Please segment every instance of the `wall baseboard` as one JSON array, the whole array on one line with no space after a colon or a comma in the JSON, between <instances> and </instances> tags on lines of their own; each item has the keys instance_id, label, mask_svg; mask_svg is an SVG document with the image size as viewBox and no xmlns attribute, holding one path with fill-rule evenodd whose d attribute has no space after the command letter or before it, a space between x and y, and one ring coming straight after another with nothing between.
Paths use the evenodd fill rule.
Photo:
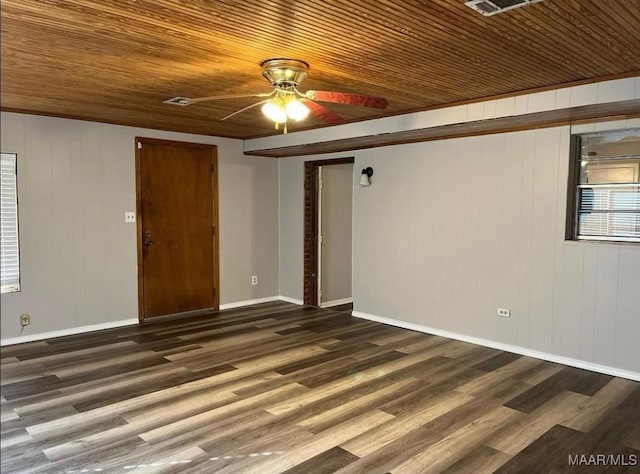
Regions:
<instances>
[{"instance_id":1,"label":"wall baseboard","mask_svg":"<svg viewBox=\"0 0 640 474\"><path fill-rule=\"evenodd\" d=\"M137 318L123 320L71 328L66 329L16 337L12 338L0 339L0 346L5 346L29 342L39 341L40 340L78 334L95 331L116 328L125 326L136 325L139 323Z\"/></svg>"},{"instance_id":2,"label":"wall baseboard","mask_svg":"<svg viewBox=\"0 0 640 474\"><path fill-rule=\"evenodd\" d=\"M298 305L304 305L304 304L303 300L293 298L285 296L280 295L277 298L283 301Z\"/></svg>"},{"instance_id":3,"label":"wall baseboard","mask_svg":"<svg viewBox=\"0 0 640 474\"><path fill-rule=\"evenodd\" d=\"M277 301L282 298L278 296L271 296L269 297L265 297L256 299L240 301L236 302L222 304L218 307L220 311L230 309L258 304L263 303Z\"/></svg>"},{"instance_id":4,"label":"wall baseboard","mask_svg":"<svg viewBox=\"0 0 640 474\"><path fill-rule=\"evenodd\" d=\"M282 301L287 302L298 305L302 305L304 304L302 300L292 298L280 295L276 296L273 296L255 299L223 304L220 305L220 311L224 310L236 308L258 304L276 301Z\"/></svg>"},{"instance_id":5,"label":"wall baseboard","mask_svg":"<svg viewBox=\"0 0 640 474\"><path fill-rule=\"evenodd\" d=\"M0 346L6 346L65 336L78 334L139 324L139 319L129 319L78 327L29 335L20 336L12 338L0 339ZM220 310L230 309L275 301L283 301L299 305L303 305L303 301L283 296L271 296L257 299L228 303L220 305Z\"/></svg>"},{"instance_id":6,"label":"wall baseboard","mask_svg":"<svg viewBox=\"0 0 640 474\"><path fill-rule=\"evenodd\" d=\"M424 333L435 335L470 343L531 357L583 369L632 380L636 381L640 381L640 373L571 358L508 344L461 334L439 329L432 328L413 323L393 319L361 312L357 311L353 311L352 316Z\"/></svg>"},{"instance_id":7,"label":"wall baseboard","mask_svg":"<svg viewBox=\"0 0 640 474\"><path fill-rule=\"evenodd\" d=\"M335 306L337 306L345 304L353 303L353 299L354 298L350 297L349 298L345 298L337 300L330 301L319 304L321 308L327 308Z\"/></svg>"}]
</instances>

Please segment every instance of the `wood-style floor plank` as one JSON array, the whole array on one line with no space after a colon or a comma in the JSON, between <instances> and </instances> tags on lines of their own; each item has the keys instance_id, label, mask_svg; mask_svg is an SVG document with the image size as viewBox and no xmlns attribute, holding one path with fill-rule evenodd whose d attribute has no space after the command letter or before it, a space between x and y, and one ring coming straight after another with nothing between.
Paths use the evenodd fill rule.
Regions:
<instances>
[{"instance_id":1,"label":"wood-style floor plank","mask_svg":"<svg viewBox=\"0 0 640 474\"><path fill-rule=\"evenodd\" d=\"M450 391L439 396L428 400L420 406L414 406L412 410L408 410L390 422L346 442L343 447L357 456L362 457L373 452L390 443L408 431L411 431L470 401L471 397L456 392Z\"/></svg>"},{"instance_id":2,"label":"wood-style floor plank","mask_svg":"<svg viewBox=\"0 0 640 474\"><path fill-rule=\"evenodd\" d=\"M271 473L390 473L579 472L567 463L569 454L607 453L632 459L640 450L640 383L351 317L352 305L325 309L273 302L190 318L172 320L4 347L1 351L1 472L51 473L109 472L159 473L248 472ZM609 466L605 472L632 472L634 466Z\"/></svg>"},{"instance_id":3,"label":"wood-style floor plank","mask_svg":"<svg viewBox=\"0 0 640 474\"><path fill-rule=\"evenodd\" d=\"M445 469L455 462L462 458L476 447L483 444L487 438L525 416L520 412L506 407L500 406L447 436L392 470L394 474L422 472L437 473Z\"/></svg>"}]
</instances>

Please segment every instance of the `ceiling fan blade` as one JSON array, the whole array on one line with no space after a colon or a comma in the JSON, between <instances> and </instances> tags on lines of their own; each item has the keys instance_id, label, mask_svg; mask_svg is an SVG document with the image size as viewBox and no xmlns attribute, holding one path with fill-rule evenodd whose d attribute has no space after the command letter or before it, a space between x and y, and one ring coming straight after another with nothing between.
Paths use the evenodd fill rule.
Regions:
<instances>
[{"instance_id":1,"label":"ceiling fan blade","mask_svg":"<svg viewBox=\"0 0 640 474\"><path fill-rule=\"evenodd\" d=\"M384 109L389 105L385 98L353 94L329 91L320 91L310 90L305 93L306 97L312 100L326 102L341 104L354 105Z\"/></svg>"},{"instance_id":2,"label":"ceiling fan blade","mask_svg":"<svg viewBox=\"0 0 640 474\"><path fill-rule=\"evenodd\" d=\"M266 99L250 105L234 112L220 119L223 121L238 114L257 106L265 103L269 101L269 99Z\"/></svg>"},{"instance_id":3,"label":"ceiling fan blade","mask_svg":"<svg viewBox=\"0 0 640 474\"><path fill-rule=\"evenodd\" d=\"M306 100L305 104L313 115L323 121L329 124L338 124L343 122L343 119L332 111L328 109L322 105L315 102L311 100Z\"/></svg>"},{"instance_id":4,"label":"ceiling fan blade","mask_svg":"<svg viewBox=\"0 0 640 474\"><path fill-rule=\"evenodd\" d=\"M182 106L186 106L201 102L219 100L242 98L253 97L268 97L274 94L274 90L273 92L267 93L250 94L230 95L224 95L195 98L182 97L180 96L171 98L164 101L162 103L173 105Z\"/></svg>"}]
</instances>

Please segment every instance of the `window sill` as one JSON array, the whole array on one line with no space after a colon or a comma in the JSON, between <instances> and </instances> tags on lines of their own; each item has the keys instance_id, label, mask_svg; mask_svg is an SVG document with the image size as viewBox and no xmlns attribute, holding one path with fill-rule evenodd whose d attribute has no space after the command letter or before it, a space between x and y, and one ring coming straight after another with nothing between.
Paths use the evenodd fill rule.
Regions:
<instances>
[{"instance_id":1,"label":"window sill","mask_svg":"<svg viewBox=\"0 0 640 474\"><path fill-rule=\"evenodd\" d=\"M605 239L600 239L583 238L579 239L565 239L565 243L582 243L597 244L620 245L627 245L636 246L640 244L640 242L632 241L613 240Z\"/></svg>"}]
</instances>

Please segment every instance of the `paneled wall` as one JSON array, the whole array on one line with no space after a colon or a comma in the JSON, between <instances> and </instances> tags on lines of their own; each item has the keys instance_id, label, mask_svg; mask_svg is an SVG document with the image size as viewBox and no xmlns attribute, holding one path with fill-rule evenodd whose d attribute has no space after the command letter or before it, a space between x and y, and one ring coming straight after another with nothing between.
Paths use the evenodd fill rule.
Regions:
<instances>
[{"instance_id":1,"label":"paneled wall","mask_svg":"<svg viewBox=\"0 0 640 474\"><path fill-rule=\"evenodd\" d=\"M372 187L354 187L353 306L358 312L588 362L640 373L640 347L636 338L640 331L640 245L564 241L564 231L570 128L554 128L355 151L355 170L371 165L376 170ZM303 226L301 217L281 222L281 247L291 250L286 260L281 259L281 294L300 299L296 282L302 280L301 261L291 255L301 239L296 226ZM301 187L283 179L301 176L303 159L280 160L281 192L281 211L292 208L291 198L302 203ZM640 126L637 120L578 127L573 131ZM497 307L511 308L511 318L498 318Z\"/></svg>"},{"instance_id":2,"label":"paneled wall","mask_svg":"<svg viewBox=\"0 0 640 474\"><path fill-rule=\"evenodd\" d=\"M219 174L221 304L278 295L278 166L275 160L243 157L241 141L20 114L1 113L1 151L18 153L19 197L22 292L1 295L1 327L3 340L17 336L19 329L18 317L22 313L30 313L33 321L21 334L26 335L137 318L137 280L136 225L124 223L124 211L135 211L135 136L140 136L214 144L218 146ZM251 275L259 275L259 286L251 286Z\"/></svg>"},{"instance_id":3,"label":"paneled wall","mask_svg":"<svg viewBox=\"0 0 640 474\"><path fill-rule=\"evenodd\" d=\"M377 179L373 187L355 190L354 302L357 311L586 361L640 372L640 351L636 342L640 329L640 249L638 245L564 241L569 129L560 128L451 140L399 147L357 156L357 165L374 167ZM495 316L497 307L511 308L512 316L508 319Z\"/></svg>"}]
</instances>

